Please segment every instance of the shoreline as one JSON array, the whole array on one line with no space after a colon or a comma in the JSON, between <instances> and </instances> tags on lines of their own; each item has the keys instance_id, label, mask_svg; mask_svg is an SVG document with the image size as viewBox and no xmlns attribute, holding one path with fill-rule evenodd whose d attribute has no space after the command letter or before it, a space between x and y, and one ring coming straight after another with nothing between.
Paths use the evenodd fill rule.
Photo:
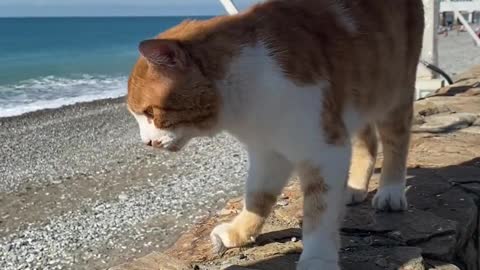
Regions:
<instances>
[{"instance_id":1,"label":"shoreline","mask_svg":"<svg viewBox=\"0 0 480 270\"><path fill-rule=\"evenodd\" d=\"M229 136L222 134L214 138L193 140L182 152L174 154L148 148L141 143L137 123L125 107L124 97L79 103L54 109L48 109L0 119L0 203L0 269L11 270L37 265L44 269L103 269L167 247L186 229L201 218L213 214L230 196L238 196L242 188L246 169L246 157L240 144Z\"/></svg>"},{"instance_id":2,"label":"shoreline","mask_svg":"<svg viewBox=\"0 0 480 270\"><path fill-rule=\"evenodd\" d=\"M67 111L76 110L74 109L82 108L86 109L94 107L101 105L111 104L111 103L115 104L125 102L126 95L122 95L122 96L114 98L105 98L88 101L77 102L72 104L68 104L53 108L47 108L26 112L18 115L6 116L0 117L0 122L9 122L17 120L23 120L26 118L38 117L42 117L54 114L58 114Z\"/></svg>"},{"instance_id":3,"label":"shoreline","mask_svg":"<svg viewBox=\"0 0 480 270\"><path fill-rule=\"evenodd\" d=\"M447 38L441 35L437 35L439 50L439 67L448 73L452 78L456 78L458 74L467 71L472 66L480 62L480 48L473 46L473 42L468 34L469 33L462 32L457 35L453 30ZM39 115L52 113L54 114L64 110L68 110L78 106L79 107L87 107L91 105L113 102L120 102L125 99L126 95L114 98L104 98L88 101L83 101L65 105L54 108L47 108L28 112L17 115L9 116L0 116L0 125L2 121L11 121L14 119L20 119L31 117L35 117ZM468 47L473 49L473 55L469 55L465 52Z\"/></svg>"}]
</instances>

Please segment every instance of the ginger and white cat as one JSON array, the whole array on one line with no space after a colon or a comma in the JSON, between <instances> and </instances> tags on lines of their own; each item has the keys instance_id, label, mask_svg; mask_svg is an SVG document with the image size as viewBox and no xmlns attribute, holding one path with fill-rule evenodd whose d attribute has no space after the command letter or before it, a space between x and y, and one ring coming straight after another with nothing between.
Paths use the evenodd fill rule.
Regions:
<instances>
[{"instance_id":1,"label":"ginger and white cat","mask_svg":"<svg viewBox=\"0 0 480 270\"><path fill-rule=\"evenodd\" d=\"M213 135L225 129L246 145L249 157L244 209L232 222L218 225L210 235L217 250L245 245L257 236L277 197L293 172L298 174L304 194L303 239L304 248L297 269L338 269L339 225L346 196L348 202L359 202L365 199L377 152L376 129L383 143L384 159L379 188L373 200L373 207L382 210L403 210L408 206L404 194L406 166L417 65L421 49L424 22L422 0L381 1L377 0L273 0L258 5L238 15L218 17L203 21L186 21L152 39L141 42L139 49L142 55L134 67L129 81L128 108L138 121L143 143L173 151L180 150L192 137Z\"/></svg>"}]
</instances>

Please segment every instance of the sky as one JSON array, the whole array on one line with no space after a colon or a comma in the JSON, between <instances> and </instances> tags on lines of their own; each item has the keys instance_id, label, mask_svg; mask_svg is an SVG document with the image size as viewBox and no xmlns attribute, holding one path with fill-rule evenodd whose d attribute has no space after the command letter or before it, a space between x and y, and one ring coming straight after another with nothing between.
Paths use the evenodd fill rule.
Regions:
<instances>
[{"instance_id":1,"label":"sky","mask_svg":"<svg viewBox=\"0 0 480 270\"><path fill-rule=\"evenodd\" d=\"M160 16L189 15L214 15L225 14L223 7L218 0L0 0L0 17L22 17L65 16ZM236 0L235 3L241 9L260 1L256 0Z\"/></svg>"}]
</instances>

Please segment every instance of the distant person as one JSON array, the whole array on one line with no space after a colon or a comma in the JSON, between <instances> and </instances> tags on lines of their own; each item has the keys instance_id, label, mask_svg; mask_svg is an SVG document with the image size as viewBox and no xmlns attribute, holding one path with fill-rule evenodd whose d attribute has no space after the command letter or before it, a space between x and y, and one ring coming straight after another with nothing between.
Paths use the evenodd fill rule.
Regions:
<instances>
[{"instance_id":1,"label":"distant person","mask_svg":"<svg viewBox=\"0 0 480 270\"><path fill-rule=\"evenodd\" d=\"M453 22L452 21L448 21L447 24L447 28L450 32L453 28Z\"/></svg>"}]
</instances>

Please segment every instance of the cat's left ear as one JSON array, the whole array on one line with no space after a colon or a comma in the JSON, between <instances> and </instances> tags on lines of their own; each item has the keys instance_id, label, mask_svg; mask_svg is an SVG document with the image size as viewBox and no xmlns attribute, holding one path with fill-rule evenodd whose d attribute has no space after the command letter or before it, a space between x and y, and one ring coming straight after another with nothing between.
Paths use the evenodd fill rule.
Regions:
<instances>
[{"instance_id":1,"label":"cat's left ear","mask_svg":"<svg viewBox=\"0 0 480 270\"><path fill-rule=\"evenodd\" d=\"M186 68L188 64L188 59L186 51L183 49L177 41L169 40L155 39L151 39L142 41L139 45L139 50L142 55L147 59L149 63L154 64L155 66L174 69L178 69L182 70Z\"/></svg>"}]
</instances>

